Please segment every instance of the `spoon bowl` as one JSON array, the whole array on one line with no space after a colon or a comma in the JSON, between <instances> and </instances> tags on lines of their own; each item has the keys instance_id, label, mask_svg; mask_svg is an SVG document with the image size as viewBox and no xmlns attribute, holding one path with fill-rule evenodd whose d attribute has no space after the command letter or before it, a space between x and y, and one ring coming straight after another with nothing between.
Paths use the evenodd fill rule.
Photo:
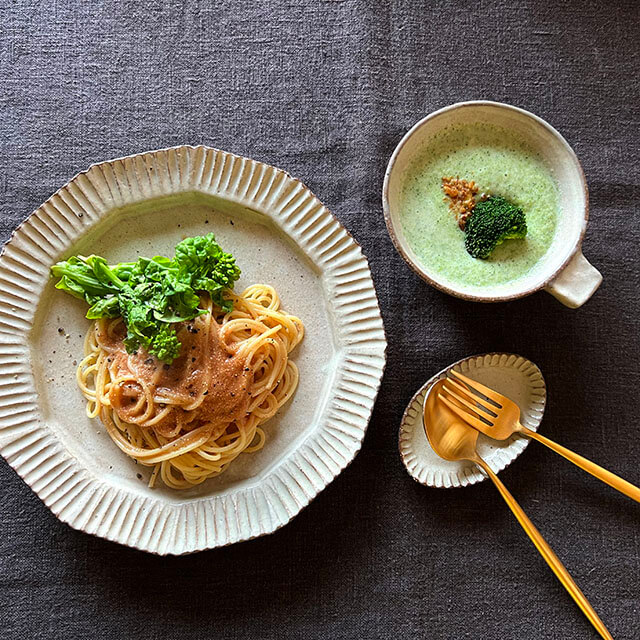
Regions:
<instances>
[{"instance_id":1,"label":"spoon bowl","mask_svg":"<svg viewBox=\"0 0 640 640\"><path fill-rule=\"evenodd\" d=\"M423 412L423 425L429 442L436 453L446 460L454 461L463 460L471 460L475 462L478 457L476 450L479 432L465 424L452 410L438 399L438 395L446 381L441 380L432 385L425 398Z\"/></svg>"}]
</instances>

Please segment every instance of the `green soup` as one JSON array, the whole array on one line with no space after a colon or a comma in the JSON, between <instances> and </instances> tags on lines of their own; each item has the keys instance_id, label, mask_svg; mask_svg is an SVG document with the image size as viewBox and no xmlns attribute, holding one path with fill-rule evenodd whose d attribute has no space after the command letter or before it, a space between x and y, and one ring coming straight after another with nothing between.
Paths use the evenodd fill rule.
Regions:
<instances>
[{"instance_id":1,"label":"green soup","mask_svg":"<svg viewBox=\"0 0 640 640\"><path fill-rule=\"evenodd\" d=\"M477 123L446 128L434 136L427 151L414 159L407 169L402 187L400 202L400 221L407 241L423 266L446 277L453 282L482 286L509 282L525 275L541 260L551 245L558 216L558 188L551 172L540 157L518 137L507 130L491 125ZM499 245L487 260L472 258L464 248L464 235L444 198L442 177L452 176L475 181L481 192L502 196L523 209L526 217L528 232L524 239L508 240Z\"/></svg>"}]
</instances>

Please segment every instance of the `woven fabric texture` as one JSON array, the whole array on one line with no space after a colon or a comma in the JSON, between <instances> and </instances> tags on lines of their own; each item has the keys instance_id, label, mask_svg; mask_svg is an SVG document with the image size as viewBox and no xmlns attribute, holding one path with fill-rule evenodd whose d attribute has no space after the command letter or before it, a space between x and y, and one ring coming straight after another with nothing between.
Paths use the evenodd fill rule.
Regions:
<instances>
[{"instance_id":1,"label":"woven fabric texture","mask_svg":"<svg viewBox=\"0 0 640 640\"><path fill-rule=\"evenodd\" d=\"M0 638L106 638L379 638L583 640L597 635L541 559L491 484L485 483L462 490L427 490L407 476L397 453L398 424L410 396L430 375L463 356L490 351L518 352L540 365L548 385L548 408L540 431L636 483L640 483L638 327L640 287L638 205L640 198L639 115L640 5L634 0L612 2L473 0L392 1L386 2L301 0L252 2L185 0L93 2L5 0L0 7L0 240L69 178L95 161L178 144L205 144L274 164L306 182L351 232L369 257L389 340L387 371L364 445L354 463L291 523L273 535L228 548L177 558L153 557L74 531L58 521L4 461L0 460ZM395 252L383 222L380 193L386 161L404 132L423 115L455 101L482 98L504 101L535 112L561 131L582 161L589 184L591 211L583 252L603 273L604 285L581 310L571 311L543 292L508 304L480 305L448 297L419 280ZM566 565L616 638L640 637L640 507L534 442L501 477Z\"/></svg>"}]
</instances>

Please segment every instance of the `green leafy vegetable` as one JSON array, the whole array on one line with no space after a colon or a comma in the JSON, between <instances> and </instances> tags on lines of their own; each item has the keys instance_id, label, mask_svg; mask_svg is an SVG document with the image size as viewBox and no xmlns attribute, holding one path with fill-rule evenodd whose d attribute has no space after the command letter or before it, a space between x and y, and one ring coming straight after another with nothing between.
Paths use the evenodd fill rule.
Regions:
<instances>
[{"instance_id":1,"label":"green leafy vegetable","mask_svg":"<svg viewBox=\"0 0 640 640\"><path fill-rule=\"evenodd\" d=\"M86 301L90 306L86 316L90 319L122 317L127 328L125 343L128 352L133 353L141 346L162 361L170 363L179 355L181 345L176 334L175 323L190 320L208 311L200 308L199 293L207 292L216 306L227 312L232 309L232 302L224 297L224 291L232 288L241 273L232 255L224 252L211 234L187 238L176 246L174 260L159 255L151 259L142 257L135 261L110 266L101 256L74 256L53 266L51 270L53 276L59 278L56 287Z\"/></svg>"},{"instance_id":2,"label":"green leafy vegetable","mask_svg":"<svg viewBox=\"0 0 640 640\"><path fill-rule=\"evenodd\" d=\"M486 200L478 202L475 206L472 213L465 226L465 248L472 257L484 259L488 258L497 245L508 239L524 238L527 233L527 228L525 216L522 210L500 196L491 196Z\"/></svg>"}]
</instances>

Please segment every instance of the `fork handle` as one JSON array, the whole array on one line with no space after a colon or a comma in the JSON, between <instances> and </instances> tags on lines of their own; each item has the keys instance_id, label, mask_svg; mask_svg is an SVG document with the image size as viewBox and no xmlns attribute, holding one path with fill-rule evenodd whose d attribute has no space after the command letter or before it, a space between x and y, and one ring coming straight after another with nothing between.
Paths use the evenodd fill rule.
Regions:
<instances>
[{"instance_id":1,"label":"fork handle","mask_svg":"<svg viewBox=\"0 0 640 640\"><path fill-rule=\"evenodd\" d=\"M602 638L613 640L612 636L562 563L503 483L482 458L477 457L473 461L483 469L495 485L519 522L553 572L598 632Z\"/></svg>"},{"instance_id":2,"label":"fork handle","mask_svg":"<svg viewBox=\"0 0 640 640\"><path fill-rule=\"evenodd\" d=\"M605 469L585 458L541 435L519 424L519 432L545 445L552 450L584 470L610 486L636 501L640 503L640 488L634 485Z\"/></svg>"}]
</instances>

